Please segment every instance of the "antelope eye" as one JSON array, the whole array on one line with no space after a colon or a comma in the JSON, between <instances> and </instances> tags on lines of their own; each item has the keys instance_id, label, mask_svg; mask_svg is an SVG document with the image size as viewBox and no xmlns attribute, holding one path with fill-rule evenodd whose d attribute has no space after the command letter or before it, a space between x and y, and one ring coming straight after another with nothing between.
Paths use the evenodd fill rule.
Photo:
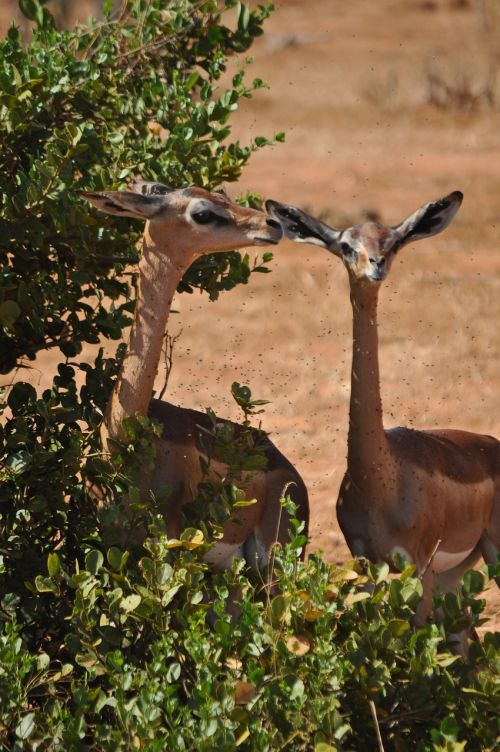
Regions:
<instances>
[{"instance_id":1,"label":"antelope eye","mask_svg":"<svg viewBox=\"0 0 500 752\"><path fill-rule=\"evenodd\" d=\"M210 223L217 219L217 215L213 212L209 210L201 210L192 214L192 218L197 224L204 225Z\"/></svg>"},{"instance_id":2,"label":"antelope eye","mask_svg":"<svg viewBox=\"0 0 500 752\"><path fill-rule=\"evenodd\" d=\"M346 242L342 242L340 245L341 250L344 255L352 255L354 252L350 245Z\"/></svg>"}]
</instances>

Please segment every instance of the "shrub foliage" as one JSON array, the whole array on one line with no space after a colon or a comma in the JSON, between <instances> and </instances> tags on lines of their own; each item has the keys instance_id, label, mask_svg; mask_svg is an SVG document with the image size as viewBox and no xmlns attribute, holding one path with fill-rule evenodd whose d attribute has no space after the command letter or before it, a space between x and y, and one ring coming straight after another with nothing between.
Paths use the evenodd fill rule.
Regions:
<instances>
[{"instance_id":1,"label":"shrub foliage","mask_svg":"<svg viewBox=\"0 0 500 752\"><path fill-rule=\"evenodd\" d=\"M125 269L135 258L140 228L126 220L93 214L76 199L76 188L118 188L133 176L212 187L237 179L252 152L269 142L261 137L249 146L228 142L230 116L242 97L249 97L263 82L246 83L244 62L221 91L220 79L233 58L246 52L260 32L271 7L251 8L234 0L128 0L117 17L105 2L104 19L70 31L59 30L41 0L19 0L24 14L34 21L33 41L24 45L14 27L0 46L0 255L0 369L6 372L47 348L58 347L63 355L51 388L41 393L19 380L2 396L0 443L0 750L159 750L185 751L232 750L375 750L494 750L498 742L498 637L490 633L472 645L468 662L448 652L447 635L463 626L463 606L468 606L473 625L481 624L483 577L478 571L467 574L460 594L443 599L444 622L416 630L409 623L422 588L409 567L390 580L387 566L350 562L338 569L316 555L300 562L306 540L297 522L286 551L277 551L273 569L265 578L250 574L239 561L225 574L209 573L202 557L234 505L245 503L236 485L242 473L261 466L259 441L236 441L214 421L205 439L229 460L228 475L219 483L204 481L195 495L188 526L179 540L169 539L153 498L144 500L134 482L136 471L154 459L151 437L158 428L143 418L127 422L128 441L111 466L100 451L96 432L123 350L106 360L101 353L93 365L75 361L84 342L121 338L134 304ZM150 531L144 544L119 548L103 542L101 523L85 489L88 479L107 489L111 515L125 492L133 502L134 523ZM191 268L181 284L182 291L205 290L213 298L266 267L233 253L205 258ZM247 426L263 404L237 383L232 390ZM210 509L210 519L200 519L201 507Z\"/></svg>"},{"instance_id":2,"label":"shrub foliage","mask_svg":"<svg viewBox=\"0 0 500 752\"><path fill-rule=\"evenodd\" d=\"M131 0L117 19L105 8L105 21L70 31L56 30L51 14L36 0L24 0L21 7L37 23L32 44L23 47L18 30L13 26L2 43L0 55L0 200L1 204L0 247L3 268L0 283L0 370L8 373L23 357L32 359L41 348L59 347L64 356L73 357L80 352L82 342L97 342L100 336L119 339L131 306L125 302L110 308L103 303L104 297L117 301L127 295L128 287L121 274L125 265L137 259L135 247L142 228L125 220L111 222L89 214L88 208L75 194L76 189L102 190L120 187L134 176L162 180L176 187L194 184L209 188L237 179L253 151L269 142L261 136L250 146L223 143L230 133L228 121L239 101L264 85L259 79L246 84L244 64L234 75L228 89L217 88L229 58L248 49L270 11L262 6L255 12L233 0L222 3L227 10L237 5L237 25L233 31L223 24L218 2ZM249 260L236 253L205 257L190 269L180 288L187 292L199 287L215 298L220 291L246 281L250 273Z\"/></svg>"}]
</instances>

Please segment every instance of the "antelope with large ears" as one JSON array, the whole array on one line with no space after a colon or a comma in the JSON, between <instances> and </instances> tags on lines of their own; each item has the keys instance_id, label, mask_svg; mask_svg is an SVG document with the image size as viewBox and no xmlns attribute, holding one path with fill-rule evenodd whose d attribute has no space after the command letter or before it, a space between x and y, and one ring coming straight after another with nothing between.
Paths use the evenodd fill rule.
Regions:
<instances>
[{"instance_id":1,"label":"antelope with large ears","mask_svg":"<svg viewBox=\"0 0 500 752\"><path fill-rule=\"evenodd\" d=\"M128 347L105 413L103 429L103 445L110 439L124 441L123 420L136 414L148 415L157 419L163 427L162 437L157 442L155 468L148 482L149 488L169 486L171 493L163 508L169 534L179 535L182 507L202 478L200 463L200 431L211 426L207 415L152 398L155 377L157 372L173 296L184 273L196 258L204 254L250 246L278 243L282 236L280 224L264 213L237 205L224 196L198 188L172 190L162 184L139 181L132 191L79 192L80 196L108 214L137 218L146 222L139 266L138 294ZM253 567L266 565L275 542L287 542L290 525L289 517L279 502L285 488L298 507L298 517L308 522L308 505L307 492L301 476L266 436L267 469L255 473L245 487L247 498L258 500L255 504L239 509L237 518L225 525L223 538L207 553L207 561L217 568L229 567L234 556L244 556ZM212 458L211 467L223 476L225 467Z\"/></svg>"},{"instance_id":2,"label":"antelope with large ears","mask_svg":"<svg viewBox=\"0 0 500 752\"><path fill-rule=\"evenodd\" d=\"M389 228L375 222L360 224L341 231L334 229L296 208L271 201L265 207L282 225L286 235L294 241L319 245L340 258L348 272L353 313L353 345L347 467L337 502L338 520L352 554L390 563L395 553L402 554L413 562L423 581L424 596L417 613L417 623L423 623L432 609L432 586L437 583L446 591L452 590L463 572L482 555L486 562L493 564L500 549L500 442L492 437L459 430L439 430L421 431L405 428L384 429L379 377L377 322L378 293L396 256L406 244L441 232L449 225L461 205L462 194L456 191L417 210L398 225Z\"/></svg>"}]
</instances>

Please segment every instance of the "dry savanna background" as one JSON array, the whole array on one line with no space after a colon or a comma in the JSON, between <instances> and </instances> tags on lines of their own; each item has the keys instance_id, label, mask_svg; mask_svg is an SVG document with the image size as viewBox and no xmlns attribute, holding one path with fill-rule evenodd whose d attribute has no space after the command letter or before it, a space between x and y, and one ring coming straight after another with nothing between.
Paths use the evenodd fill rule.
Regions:
<instances>
[{"instance_id":1,"label":"dry savanna background","mask_svg":"<svg viewBox=\"0 0 500 752\"><path fill-rule=\"evenodd\" d=\"M271 86L235 113L233 136L243 142L285 130L287 142L259 151L237 185L227 186L232 198L252 189L266 197L297 204L341 228L368 217L393 225L423 204L458 188L466 194L463 205L452 225L442 235L407 246L399 256L381 293L379 319L382 392L386 426L455 427L500 436L499 390L500 371L500 3L487 0L281 0L267 26L267 33L255 44L251 74L265 79ZM341 563L349 554L335 518L336 496L345 466L351 353L351 315L346 274L339 260L319 248L283 242L276 250L271 275L253 275L249 283L211 303L203 296L178 296L168 332L177 337L167 395L172 402L195 408L212 407L221 417L240 418L229 393L232 381L249 384L255 397L270 400L261 423L302 474L309 489L312 516L310 550L320 548L328 560ZM50 382L58 359L53 353L15 375L42 387ZM500 624L498 591L489 589L488 613ZM2 0L3 29L14 15L16 3ZM81 1L78 11L82 18L91 4ZM83 357L93 358L90 347Z\"/></svg>"}]
</instances>

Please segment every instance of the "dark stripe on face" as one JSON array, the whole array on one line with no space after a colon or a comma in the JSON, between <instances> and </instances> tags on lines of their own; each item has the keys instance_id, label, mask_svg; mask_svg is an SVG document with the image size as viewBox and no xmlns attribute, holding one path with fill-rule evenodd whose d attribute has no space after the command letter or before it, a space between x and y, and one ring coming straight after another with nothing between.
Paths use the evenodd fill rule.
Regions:
<instances>
[{"instance_id":1,"label":"dark stripe on face","mask_svg":"<svg viewBox=\"0 0 500 752\"><path fill-rule=\"evenodd\" d=\"M276 211L279 215L290 221L286 223L287 230L302 239L313 238L319 239L320 241L325 242L323 236L311 228L312 222L310 223L304 220L301 212L290 207L281 207Z\"/></svg>"},{"instance_id":2,"label":"dark stripe on face","mask_svg":"<svg viewBox=\"0 0 500 752\"><path fill-rule=\"evenodd\" d=\"M120 205L116 203L109 199L105 200L105 205L107 208L116 212L126 212L127 210Z\"/></svg>"},{"instance_id":3,"label":"dark stripe on face","mask_svg":"<svg viewBox=\"0 0 500 752\"><path fill-rule=\"evenodd\" d=\"M309 238L314 238L318 239L322 242L325 242L323 236L313 231L310 226L303 222L297 222L288 226L289 231L304 239Z\"/></svg>"},{"instance_id":4,"label":"dark stripe on face","mask_svg":"<svg viewBox=\"0 0 500 752\"><path fill-rule=\"evenodd\" d=\"M213 214L217 217L216 218L214 222L215 226L220 227L226 226L230 224L231 224L231 219L222 216L215 213Z\"/></svg>"},{"instance_id":5,"label":"dark stripe on face","mask_svg":"<svg viewBox=\"0 0 500 752\"><path fill-rule=\"evenodd\" d=\"M150 186L146 185L143 185L141 191L145 195L165 195L172 190L166 186L162 184L155 184Z\"/></svg>"}]
</instances>

